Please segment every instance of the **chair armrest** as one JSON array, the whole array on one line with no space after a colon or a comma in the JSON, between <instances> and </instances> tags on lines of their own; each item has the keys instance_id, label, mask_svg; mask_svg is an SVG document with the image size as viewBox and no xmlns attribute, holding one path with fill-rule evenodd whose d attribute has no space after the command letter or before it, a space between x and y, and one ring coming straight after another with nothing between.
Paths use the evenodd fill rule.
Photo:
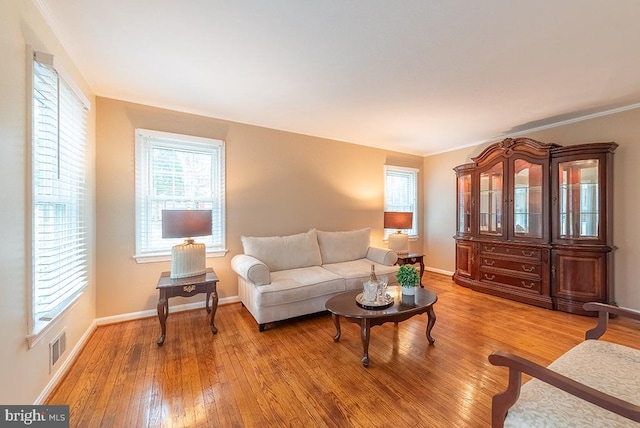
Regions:
<instances>
[{"instance_id":1,"label":"chair armrest","mask_svg":"<svg viewBox=\"0 0 640 428\"><path fill-rule=\"evenodd\" d=\"M368 259L380 264L389 266L393 266L396 262L398 258L397 254L391 250L383 248L377 247L369 247L367 254Z\"/></svg>"},{"instance_id":2,"label":"chair armrest","mask_svg":"<svg viewBox=\"0 0 640 428\"><path fill-rule=\"evenodd\" d=\"M509 381L507 389L503 392L494 396L492 400L492 427L502 427L508 411L518 399L520 392L522 372L575 396L634 421L640 422L640 407L587 386L524 358L508 353L498 351L493 353L488 358L492 365L509 367Z\"/></svg>"},{"instance_id":3,"label":"chair armrest","mask_svg":"<svg viewBox=\"0 0 640 428\"><path fill-rule=\"evenodd\" d=\"M256 258L244 254L240 254L233 257L231 261L231 266L234 272L242 277L246 280L256 285L266 285L271 283L269 268L262 262Z\"/></svg>"},{"instance_id":4,"label":"chair armrest","mask_svg":"<svg viewBox=\"0 0 640 428\"><path fill-rule=\"evenodd\" d=\"M596 302L588 302L583 305L583 308L587 311L599 311L597 326L592 329L587 331L585 335L585 339L598 339L605 333L608 325L609 314L629 317L636 320L640 320L640 311Z\"/></svg>"}]
</instances>

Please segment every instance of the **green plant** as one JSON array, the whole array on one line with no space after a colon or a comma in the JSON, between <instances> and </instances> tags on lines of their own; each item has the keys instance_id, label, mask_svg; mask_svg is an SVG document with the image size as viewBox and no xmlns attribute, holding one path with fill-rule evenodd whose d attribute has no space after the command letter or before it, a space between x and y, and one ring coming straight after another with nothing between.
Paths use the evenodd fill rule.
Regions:
<instances>
[{"instance_id":1,"label":"green plant","mask_svg":"<svg viewBox=\"0 0 640 428\"><path fill-rule=\"evenodd\" d=\"M417 287L419 282L419 275L418 271L414 266L410 265L402 265L396 273L396 277L399 284L404 287Z\"/></svg>"}]
</instances>

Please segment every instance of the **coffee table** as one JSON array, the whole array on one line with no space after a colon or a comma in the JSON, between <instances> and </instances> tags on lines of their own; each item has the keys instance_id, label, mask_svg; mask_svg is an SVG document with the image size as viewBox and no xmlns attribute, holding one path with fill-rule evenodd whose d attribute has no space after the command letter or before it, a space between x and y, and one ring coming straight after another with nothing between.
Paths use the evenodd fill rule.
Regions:
<instances>
[{"instance_id":1,"label":"coffee table","mask_svg":"<svg viewBox=\"0 0 640 428\"><path fill-rule=\"evenodd\" d=\"M356 302L356 296L363 291L359 289L345 292L331 297L325 304L326 309L331 312L336 329L335 342L339 341L341 335L340 320L341 316L350 322L359 324L361 328L361 336L363 347L363 354L362 363L364 367L368 367L369 363L368 351L371 327L389 322L397 323L426 312L428 317L426 336L430 344L436 342L431 335L431 331L436 321L436 317L433 306L437 301L437 295L429 290L417 287L415 296L402 296L400 286L389 286L386 292L395 298L393 305L387 308L378 310L361 308Z\"/></svg>"}]
</instances>

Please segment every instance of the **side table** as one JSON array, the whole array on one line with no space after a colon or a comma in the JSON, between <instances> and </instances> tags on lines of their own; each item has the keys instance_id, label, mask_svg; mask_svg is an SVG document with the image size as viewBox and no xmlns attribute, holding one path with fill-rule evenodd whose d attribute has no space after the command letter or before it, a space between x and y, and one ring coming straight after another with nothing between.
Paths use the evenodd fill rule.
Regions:
<instances>
[{"instance_id":1,"label":"side table","mask_svg":"<svg viewBox=\"0 0 640 428\"><path fill-rule=\"evenodd\" d=\"M168 299L177 296L188 297L202 293L206 293L206 312L211 314L210 321L210 328L213 334L217 333L217 329L214 324L214 319L218 304L218 297L216 289L218 278L215 272L211 268L207 268L206 273L201 275L191 277L175 279L170 279L170 272L162 272L156 288L159 290L159 299L157 305L157 312L161 327L162 333L157 342L158 346L162 346L165 340L166 334L166 322L169 312ZM212 304L210 308L209 301L212 296Z\"/></svg>"},{"instance_id":2,"label":"side table","mask_svg":"<svg viewBox=\"0 0 640 428\"><path fill-rule=\"evenodd\" d=\"M424 287L422 280L425 268L423 259L425 255L414 253L410 253L405 255L398 255L398 259L396 264L400 266L407 264L420 264L420 285L423 289Z\"/></svg>"}]
</instances>

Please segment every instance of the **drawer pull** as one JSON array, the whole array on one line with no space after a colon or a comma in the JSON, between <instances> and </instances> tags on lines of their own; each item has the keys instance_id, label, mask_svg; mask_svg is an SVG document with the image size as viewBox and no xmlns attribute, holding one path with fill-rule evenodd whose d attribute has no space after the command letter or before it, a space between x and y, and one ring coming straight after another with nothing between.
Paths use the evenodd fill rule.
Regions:
<instances>
[{"instance_id":1,"label":"drawer pull","mask_svg":"<svg viewBox=\"0 0 640 428\"><path fill-rule=\"evenodd\" d=\"M495 263L495 261L493 260L485 260L485 264L489 266L493 266Z\"/></svg>"},{"instance_id":2,"label":"drawer pull","mask_svg":"<svg viewBox=\"0 0 640 428\"><path fill-rule=\"evenodd\" d=\"M523 271L528 272L533 272L535 268L534 266L530 266L528 269L526 265L522 265L522 267Z\"/></svg>"},{"instance_id":3,"label":"drawer pull","mask_svg":"<svg viewBox=\"0 0 640 428\"><path fill-rule=\"evenodd\" d=\"M196 286L194 285L186 285L188 286L184 286L183 289L184 292L189 293L195 290L196 288Z\"/></svg>"},{"instance_id":4,"label":"drawer pull","mask_svg":"<svg viewBox=\"0 0 640 428\"><path fill-rule=\"evenodd\" d=\"M533 288L535 284L532 282L528 284L524 281L521 281L522 286L526 288Z\"/></svg>"},{"instance_id":5,"label":"drawer pull","mask_svg":"<svg viewBox=\"0 0 640 428\"><path fill-rule=\"evenodd\" d=\"M529 257L533 256L534 252L532 251L528 252L524 250L522 250L522 254L527 257Z\"/></svg>"},{"instance_id":6,"label":"drawer pull","mask_svg":"<svg viewBox=\"0 0 640 428\"><path fill-rule=\"evenodd\" d=\"M485 246L484 248L486 252L490 252L490 253L494 251L495 249L495 247L489 247Z\"/></svg>"},{"instance_id":7,"label":"drawer pull","mask_svg":"<svg viewBox=\"0 0 640 428\"><path fill-rule=\"evenodd\" d=\"M487 280L491 280L490 281L495 279L495 275L491 275L485 274L484 275Z\"/></svg>"}]
</instances>

